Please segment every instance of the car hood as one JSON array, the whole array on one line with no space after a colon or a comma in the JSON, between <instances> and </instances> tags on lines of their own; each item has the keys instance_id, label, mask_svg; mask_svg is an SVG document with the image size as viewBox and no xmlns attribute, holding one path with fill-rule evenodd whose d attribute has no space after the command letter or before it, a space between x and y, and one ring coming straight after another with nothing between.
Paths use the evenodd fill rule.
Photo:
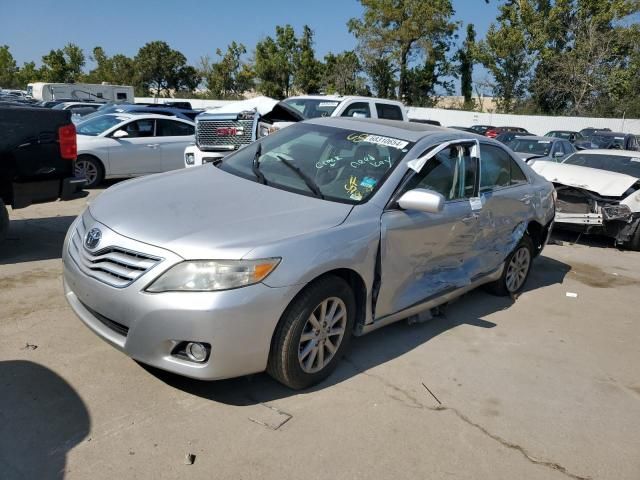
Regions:
<instances>
[{"instance_id":1,"label":"car hood","mask_svg":"<svg viewBox=\"0 0 640 480\"><path fill-rule=\"evenodd\" d=\"M624 174L586 167L581 166L544 161L537 161L531 166L535 171L551 182L584 189L594 192L602 196L617 197L621 197L633 185L638 182L638 178Z\"/></svg>"},{"instance_id":2,"label":"car hood","mask_svg":"<svg viewBox=\"0 0 640 480\"><path fill-rule=\"evenodd\" d=\"M186 259L228 258L241 258L254 248L287 238L311 233L336 226L343 222L351 210L352 206L280 190L239 177L208 165L123 182L107 190L90 204L91 215L99 222L124 236L170 250Z\"/></svg>"}]
</instances>

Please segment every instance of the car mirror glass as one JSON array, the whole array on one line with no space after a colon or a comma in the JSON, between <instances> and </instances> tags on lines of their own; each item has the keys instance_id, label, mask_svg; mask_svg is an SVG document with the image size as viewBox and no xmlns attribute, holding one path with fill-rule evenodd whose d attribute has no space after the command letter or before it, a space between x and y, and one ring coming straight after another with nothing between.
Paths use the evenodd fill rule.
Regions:
<instances>
[{"instance_id":1,"label":"car mirror glass","mask_svg":"<svg viewBox=\"0 0 640 480\"><path fill-rule=\"evenodd\" d=\"M397 202L400 208L407 210L415 210L430 213L438 213L442 211L445 200L442 194L426 189L414 189L404 193Z\"/></svg>"},{"instance_id":2,"label":"car mirror glass","mask_svg":"<svg viewBox=\"0 0 640 480\"><path fill-rule=\"evenodd\" d=\"M564 156L564 153L560 151L558 151L554 153L553 156L557 158L560 157Z\"/></svg>"},{"instance_id":3,"label":"car mirror glass","mask_svg":"<svg viewBox=\"0 0 640 480\"><path fill-rule=\"evenodd\" d=\"M113 138L122 138L127 137L129 136L128 132L125 131L120 129L113 133Z\"/></svg>"}]
</instances>

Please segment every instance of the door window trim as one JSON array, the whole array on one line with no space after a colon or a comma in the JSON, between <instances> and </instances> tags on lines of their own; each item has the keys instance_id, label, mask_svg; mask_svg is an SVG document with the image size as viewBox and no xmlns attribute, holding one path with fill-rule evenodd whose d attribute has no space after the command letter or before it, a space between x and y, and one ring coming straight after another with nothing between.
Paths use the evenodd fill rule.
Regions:
<instances>
[{"instance_id":1,"label":"door window trim","mask_svg":"<svg viewBox=\"0 0 640 480\"><path fill-rule=\"evenodd\" d=\"M407 171L398 184L386 205L384 211L393 210L400 210L397 203L406 184L416 175L418 175L427 164L429 160L442 151L449 147L459 145L476 146L480 144L476 139L456 139L431 146L421 153L415 160L418 160L431 155L430 157L425 160L418 171L409 166ZM451 204L464 202L468 203L470 198L474 198L480 195L479 190L479 186L481 171L481 152L478 147L478 156L474 157L477 161L477 172L474 187L473 197L467 198L459 198L449 200L445 199L445 204Z\"/></svg>"}]
</instances>

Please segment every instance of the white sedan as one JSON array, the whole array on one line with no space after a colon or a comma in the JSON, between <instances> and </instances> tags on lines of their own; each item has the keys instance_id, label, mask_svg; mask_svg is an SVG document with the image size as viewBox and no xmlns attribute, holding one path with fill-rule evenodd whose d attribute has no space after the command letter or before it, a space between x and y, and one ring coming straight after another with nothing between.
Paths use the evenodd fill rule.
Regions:
<instances>
[{"instance_id":1,"label":"white sedan","mask_svg":"<svg viewBox=\"0 0 640 480\"><path fill-rule=\"evenodd\" d=\"M195 126L192 122L178 118L155 114L134 114L118 113L107 114L90 119L77 125L77 136L78 156L75 169L76 176L87 178L87 187L96 187L106 178L123 177L132 177L184 168L183 152L186 146L194 143Z\"/></svg>"}]
</instances>

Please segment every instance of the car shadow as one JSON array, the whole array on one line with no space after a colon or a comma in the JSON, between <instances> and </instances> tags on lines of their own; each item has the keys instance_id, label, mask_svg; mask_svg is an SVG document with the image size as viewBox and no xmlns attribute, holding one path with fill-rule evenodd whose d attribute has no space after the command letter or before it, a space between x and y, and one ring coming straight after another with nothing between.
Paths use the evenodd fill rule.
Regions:
<instances>
[{"instance_id":1,"label":"car shadow","mask_svg":"<svg viewBox=\"0 0 640 480\"><path fill-rule=\"evenodd\" d=\"M49 369L31 361L14 360L0 362L0 475L3 480L34 479L45 479L60 480L64 479L67 453L83 440L90 432L90 418L87 408L78 394L65 380Z\"/></svg>"},{"instance_id":2,"label":"car shadow","mask_svg":"<svg viewBox=\"0 0 640 480\"><path fill-rule=\"evenodd\" d=\"M311 393L340 383L358 374L399 357L447 331L462 325L468 325L478 328L499 328L499 325L484 319L488 315L509 308L514 302L513 298L492 296L480 288L461 297L446 309L443 314L435 317L428 322L410 325L405 321L398 322L361 337L353 338L349 349L337 368L329 378L312 388L296 392L280 384L264 373L233 379L209 382L194 380L140 364L140 366L171 387L214 401L237 406L245 406L268 402L293 395ZM541 255L535 262L526 286L525 292L534 290L563 282L565 276L571 269L570 265Z\"/></svg>"},{"instance_id":3,"label":"car shadow","mask_svg":"<svg viewBox=\"0 0 640 480\"><path fill-rule=\"evenodd\" d=\"M573 245L574 244L597 248L616 248L614 239L603 235L593 234L587 234L566 229L559 229L555 226L550 242L560 245L564 244L564 243Z\"/></svg>"},{"instance_id":4,"label":"car shadow","mask_svg":"<svg viewBox=\"0 0 640 480\"><path fill-rule=\"evenodd\" d=\"M26 219L11 219L8 235L4 242L0 245L0 265L18 264L26 262L61 258L63 242L67 231L76 217L72 216L58 216L54 217Z\"/></svg>"}]
</instances>

